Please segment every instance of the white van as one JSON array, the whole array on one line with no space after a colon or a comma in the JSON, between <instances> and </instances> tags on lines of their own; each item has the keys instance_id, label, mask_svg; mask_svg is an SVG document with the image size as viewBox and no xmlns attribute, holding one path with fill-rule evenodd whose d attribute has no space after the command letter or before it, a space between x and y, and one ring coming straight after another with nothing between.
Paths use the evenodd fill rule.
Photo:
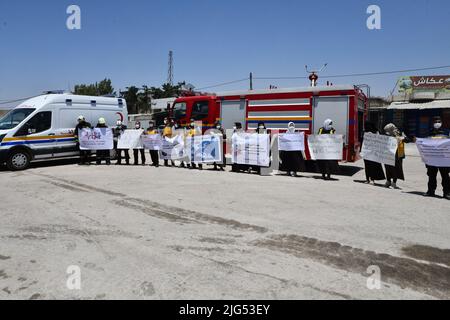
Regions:
<instances>
[{"instance_id":1,"label":"white van","mask_svg":"<svg viewBox=\"0 0 450 320\"><path fill-rule=\"evenodd\" d=\"M108 126L114 127L117 120L122 120L126 126L128 119L128 113L125 99L120 98L85 96L66 94L46 94L29 99L12 110L0 119L0 164L6 163L10 170L23 170L29 167L31 161L80 156L74 137L74 129L77 124L77 118L82 114L91 125L95 126L100 117L105 118Z\"/></svg>"}]
</instances>

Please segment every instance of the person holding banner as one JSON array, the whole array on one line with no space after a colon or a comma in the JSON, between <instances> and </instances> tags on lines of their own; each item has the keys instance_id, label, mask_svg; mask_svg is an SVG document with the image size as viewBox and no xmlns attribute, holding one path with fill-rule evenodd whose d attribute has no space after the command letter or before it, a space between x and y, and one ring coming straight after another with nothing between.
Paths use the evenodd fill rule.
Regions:
<instances>
[{"instance_id":1,"label":"person holding banner","mask_svg":"<svg viewBox=\"0 0 450 320\"><path fill-rule=\"evenodd\" d=\"M331 173L333 169L334 168L338 168L338 162L335 160L317 160L317 163L320 171L324 180L330 180L331 178ZM318 132L319 135L326 134L334 134L337 132L336 131L333 127L333 121L330 119L325 119L323 127L320 128Z\"/></svg>"},{"instance_id":2,"label":"person holding banner","mask_svg":"<svg viewBox=\"0 0 450 320\"><path fill-rule=\"evenodd\" d=\"M85 117L82 115L80 115L77 120L78 124L76 126L74 130L74 135L78 150L80 146L79 139L79 131L85 128L92 128L91 124L90 123L86 121ZM81 150L80 148L80 160L79 165L89 165L90 163L89 159L90 155L90 151L88 150Z\"/></svg>"},{"instance_id":3,"label":"person holding banner","mask_svg":"<svg viewBox=\"0 0 450 320\"><path fill-rule=\"evenodd\" d=\"M397 180L405 180L403 169L403 165L402 164L405 157L405 150L404 141L405 137L401 134L400 130L392 123L390 123L384 127L385 134L389 136L397 138L398 145L397 152L395 158L395 166L385 164L386 176L387 180L384 187L388 188L392 186L395 189L397 189Z\"/></svg>"},{"instance_id":4,"label":"person holding banner","mask_svg":"<svg viewBox=\"0 0 450 320\"><path fill-rule=\"evenodd\" d=\"M428 178L428 191L424 195L428 197L435 197L435 192L437 188L437 175L439 171L442 179L443 195L444 199L450 200L450 176L449 178L450 167L438 167L426 165ZM435 117L434 120L433 128L430 133L430 139L448 139L450 138L448 134L442 127L442 122L440 117Z\"/></svg>"},{"instance_id":5,"label":"person holding banner","mask_svg":"<svg viewBox=\"0 0 450 320\"><path fill-rule=\"evenodd\" d=\"M380 163L364 159L365 168L366 182L368 184L372 182L374 185L376 180L384 180L387 178L386 177L383 170L382 164ZM364 132L367 133L379 134L378 130L372 122L366 121L365 124ZM361 139L361 148L364 142L363 136Z\"/></svg>"},{"instance_id":6,"label":"person holding banner","mask_svg":"<svg viewBox=\"0 0 450 320\"><path fill-rule=\"evenodd\" d=\"M187 132L186 127L183 127L179 121L177 121L174 127L176 131L176 134L180 135L182 138L185 145L186 145L186 138ZM190 163L187 161L186 161L188 157L186 157L180 159L180 168L190 168Z\"/></svg>"},{"instance_id":7,"label":"person holding banner","mask_svg":"<svg viewBox=\"0 0 450 320\"><path fill-rule=\"evenodd\" d=\"M225 152L226 146L226 136L225 131L222 127L220 121L216 121L215 125L215 129L212 129L210 133L220 136L222 140L222 164L218 164L214 161L214 170L226 171L225 170L224 168L226 164Z\"/></svg>"},{"instance_id":8,"label":"person holding banner","mask_svg":"<svg viewBox=\"0 0 450 320\"><path fill-rule=\"evenodd\" d=\"M249 170L250 166L245 164L233 163L232 166L232 172L236 172L245 171ZM233 135L238 135L244 132L242 126L243 125L239 122L236 122L233 127Z\"/></svg>"},{"instance_id":9,"label":"person holding banner","mask_svg":"<svg viewBox=\"0 0 450 320\"><path fill-rule=\"evenodd\" d=\"M150 155L152 163L152 166L159 167L159 150L149 150ZM158 132L155 128L154 122L153 121L149 121L149 126L146 133L148 135L153 135L158 134Z\"/></svg>"},{"instance_id":10,"label":"person holding banner","mask_svg":"<svg viewBox=\"0 0 450 320\"><path fill-rule=\"evenodd\" d=\"M187 132L187 139L191 139L192 143L193 146L194 142L194 137L197 135L201 135L202 133L200 126L196 125L195 120L191 118L191 122ZM195 159L191 159L190 168L191 169L196 169L198 164L198 168L199 170L203 170L203 166L202 163L197 163L193 160Z\"/></svg>"},{"instance_id":11,"label":"person holding banner","mask_svg":"<svg viewBox=\"0 0 450 320\"><path fill-rule=\"evenodd\" d=\"M256 133L259 134L267 134L268 132L264 122L259 122L257 126ZM248 173L251 173L251 171L256 171L257 175L261 173L261 168L260 166L252 165L247 169ZM270 140L270 137L269 138Z\"/></svg>"},{"instance_id":12,"label":"person holding banner","mask_svg":"<svg viewBox=\"0 0 450 320\"><path fill-rule=\"evenodd\" d=\"M287 175L290 176L296 177L298 172L305 171L305 162L301 151L280 151L279 154L281 162L279 170L287 172ZM293 122L289 122L288 127L287 134L295 134L295 125Z\"/></svg>"},{"instance_id":13,"label":"person holding banner","mask_svg":"<svg viewBox=\"0 0 450 320\"><path fill-rule=\"evenodd\" d=\"M121 165L122 161L122 150L124 153L125 157L126 165L129 165L130 156L129 155L129 150L127 149L118 149L118 141L120 136L127 128L127 126L123 125L121 120L116 121L116 126L113 131L114 144L114 148L116 151L117 158L117 162L116 165Z\"/></svg>"},{"instance_id":14,"label":"person holding banner","mask_svg":"<svg viewBox=\"0 0 450 320\"><path fill-rule=\"evenodd\" d=\"M110 165L111 163L110 154L110 150L96 150L96 164L99 165L100 165L102 161L105 161L107 165ZM102 117L98 119L98 122L96 128L108 128L106 121L103 117Z\"/></svg>"},{"instance_id":15,"label":"person holding banner","mask_svg":"<svg viewBox=\"0 0 450 320\"><path fill-rule=\"evenodd\" d=\"M164 126L162 134L163 138L172 138L173 133L172 126L167 117L164 120ZM168 159L164 159L164 166L169 166L168 161ZM173 166L175 165L172 159L171 161L171 165Z\"/></svg>"},{"instance_id":16,"label":"person holding banner","mask_svg":"<svg viewBox=\"0 0 450 320\"><path fill-rule=\"evenodd\" d=\"M139 153L140 153L142 165L144 166L146 161L145 153L145 149L142 147L138 147L133 149L134 161L134 165L138 165L139 163L138 159L139 157ZM141 128L141 123L138 121L136 121L135 126L135 130L140 130Z\"/></svg>"}]
</instances>

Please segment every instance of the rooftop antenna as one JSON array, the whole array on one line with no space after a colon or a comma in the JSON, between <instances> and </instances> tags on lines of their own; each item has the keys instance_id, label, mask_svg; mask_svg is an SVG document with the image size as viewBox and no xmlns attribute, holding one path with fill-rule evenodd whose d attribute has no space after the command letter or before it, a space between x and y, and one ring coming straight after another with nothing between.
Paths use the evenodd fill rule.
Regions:
<instances>
[{"instance_id":1,"label":"rooftop antenna","mask_svg":"<svg viewBox=\"0 0 450 320\"><path fill-rule=\"evenodd\" d=\"M319 73L323 71L327 66L329 64L325 63L319 71L313 70L309 70L307 65L305 65L306 72L310 74L309 77L310 82L311 80L311 87L316 87L318 79L319 79L318 74Z\"/></svg>"},{"instance_id":2,"label":"rooftop antenna","mask_svg":"<svg viewBox=\"0 0 450 320\"><path fill-rule=\"evenodd\" d=\"M167 83L173 86L173 51L169 51L168 68L168 70Z\"/></svg>"}]
</instances>

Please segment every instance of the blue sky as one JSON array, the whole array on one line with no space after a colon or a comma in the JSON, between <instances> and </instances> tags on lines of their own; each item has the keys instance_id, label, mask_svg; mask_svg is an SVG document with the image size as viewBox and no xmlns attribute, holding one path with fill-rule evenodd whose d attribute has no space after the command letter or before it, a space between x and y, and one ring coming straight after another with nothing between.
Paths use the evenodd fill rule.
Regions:
<instances>
[{"instance_id":1,"label":"blue sky","mask_svg":"<svg viewBox=\"0 0 450 320\"><path fill-rule=\"evenodd\" d=\"M369 1L361 0L325 1L208 0L158 1L120 0L115 1L95 0L15 1L1 0L0 5L0 101L33 95L49 89L66 89L79 83L91 83L109 76L117 90L133 85L160 86L167 78L167 51L174 50L174 81L186 81L201 87L247 77L251 70L256 77L279 76L305 76L304 64L319 67L327 61L328 66L323 75L371 72L450 65L450 0L423 0ZM351 84L368 83L372 88L373 94L385 96L394 86L398 75L331 79L336 84ZM371 4L380 5L382 12L382 30L371 31L366 28L367 8ZM71 31L66 28L67 8L71 3L81 6L82 30ZM287 80L255 81L255 88L265 88L272 84L281 87L304 86L309 84L305 79ZM248 84L244 82L209 90L218 91L247 88ZM448 69L422 72L420 74L450 74Z\"/></svg>"}]
</instances>

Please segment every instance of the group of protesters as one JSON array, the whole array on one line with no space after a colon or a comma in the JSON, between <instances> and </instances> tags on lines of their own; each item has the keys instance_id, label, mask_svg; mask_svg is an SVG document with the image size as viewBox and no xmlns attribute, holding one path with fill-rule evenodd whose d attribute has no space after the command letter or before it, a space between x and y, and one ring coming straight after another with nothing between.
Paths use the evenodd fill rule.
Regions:
<instances>
[{"instance_id":1,"label":"group of protesters","mask_svg":"<svg viewBox=\"0 0 450 320\"><path fill-rule=\"evenodd\" d=\"M412 142L409 138L396 127L394 123L389 123L384 128L384 134L397 139L397 150L395 156L395 165L384 164L384 171L381 163L364 159L365 167L366 183L375 185L377 180L386 180L384 187L398 189L397 183L399 179L405 181L405 176L403 168L403 161L406 157L405 150L405 143ZM450 167L439 167L426 165L428 180L428 188L424 196L429 197L435 197L437 186L437 176L439 172L442 179L443 198L450 200ZM450 139L449 132L442 127L442 119L438 116L433 119L433 125L427 138L436 139ZM372 122L365 122L365 133L380 134L380 133ZM362 144L365 144L363 139Z\"/></svg>"},{"instance_id":2,"label":"group of protesters","mask_svg":"<svg viewBox=\"0 0 450 320\"><path fill-rule=\"evenodd\" d=\"M391 122L383 128L384 132L380 133L373 123L366 121L364 132L375 134L383 134L395 138L398 144L395 156L395 165L384 164L384 171L381 163L368 160L364 160L365 166L366 183L369 184L379 180L386 180L384 187L398 189L398 180L405 180L403 168L403 161L405 157L405 143L410 142L408 138ZM192 119L189 125L183 127L172 119L165 118L163 126L159 128L155 126L154 122L150 121L149 126L142 134L147 135L159 134L164 138L170 138L181 129L186 137L191 137L202 134L202 128ZM306 171L306 164L303 152L299 151L279 151L280 165L279 170L285 172L290 176L297 176L298 172ZM427 165L427 174L429 178L427 192L423 195L434 198L437 187L437 175L439 171L442 178L443 197L450 200L450 180L449 176L450 168L446 167L435 167ZM116 165L121 165L124 159L126 166L130 164L129 149L118 149L119 138L127 128L119 119L113 131L114 143L117 159ZM331 174L339 168L337 160L316 160L317 166L324 180L331 180ZM449 138L448 132L443 129L441 119L436 117L429 137L434 139ZM261 166L233 163L231 171L236 172L261 173ZM336 133L332 119L327 119L317 133L319 135L331 135ZM104 160L107 165L111 164L110 150L97 150L96 155L96 164L101 164ZM134 165L139 165L139 154L141 159L141 165L146 165L145 148L133 149ZM218 120L209 133L220 135L224 144L222 149L225 150L226 133ZM196 163L193 159L189 162L180 158L179 167L203 170L203 163ZM86 121L84 117L80 115L75 132L75 136L78 142L78 129L92 128L91 124ZM160 167L159 151L150 149L151 165L155 167ZM80 165L89 164L89 151L80 150ZM225 163L225 153L223 150L221 162L213 163L214 169L224 171ZM259 122L256 129L256 134L265 134L269 133L264 123ZM244 132L241 122L235 122L233 129L234 134ZM286 133L296 133L295 123L289 122ZM106 122L104 118L99 118L96 128L107 128ZM176 166L174 160L164 159L164 166ZM141 130L141 124L138 120L135 124L135 130Z\"/></svg>"},{"instance_id":3,"label":"group of protesters","mask_svg":"<svg viewBox=\"0 0 450 320\"><path fill-rule=\"evenodd\" d=\"M141 127L140 121L135 122L134 130L143 130L143 135L152 135L159 134L164 138L172 138L176 131L183 130L183 135L188 138L202 134L202 128L192 118L190 124L184 127L165 117L163 127L156 127L153 121L149 121L149 127L145 129ZM121 120L117 120L116 126L112 128L113 136L113 147L115 151L117 160L116 165L130 165L130 156L129 149L120 149L119 144L120 137L128 128L123 124ZM87 128L94 128L81 114L78 118L78 124L74 130L74 134L79 149L79 130ZM146 160L145 149L142 147L133 149L134 160L133 165L146 165ZM107 165L111 164L110 150L97 150L95 159L97 165L101 165L104 161ZM188 161L185 159L180 159L180 167L203 170L203 165L194 161ZM149 150L151 161L151 166L160 167L159 150ZM90 151L80 149L80 165L90 165ZM208 132L220 135L224 142L226 138L225 131L222 127L219 121L217 121L214 128ZM214 169L224 171L225 161L225 157L223 154L223 161L213 163ZM95 128L107 128L106 122L104 118L99 118ZM168 167L176 165L174 160L164 159L164 166Z\"/></svg>"}]
</instances>

